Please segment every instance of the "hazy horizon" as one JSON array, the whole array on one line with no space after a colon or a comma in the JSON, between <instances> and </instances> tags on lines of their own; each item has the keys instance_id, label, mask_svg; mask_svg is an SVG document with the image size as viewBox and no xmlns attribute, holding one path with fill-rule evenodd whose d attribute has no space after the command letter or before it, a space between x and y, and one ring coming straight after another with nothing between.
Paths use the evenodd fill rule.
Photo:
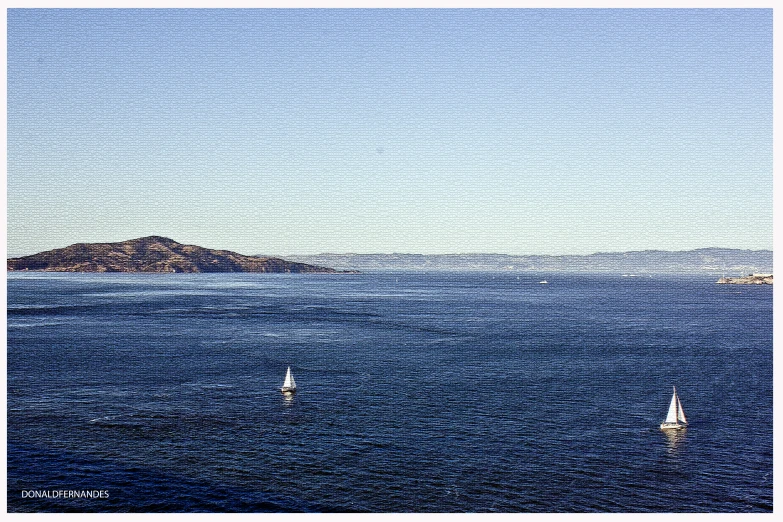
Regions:
<instances>
[{"instance_id":1,"label":"hazy horizon","mask_svg":"<svg viewBox=\"0 0 783 522\"><path fill-rule=\"evenodd\" d=\"M117 241L157 234L189 244L244 253L363 252L469 252L517 255L575 255L646 250L686 251L718 244L746 250L773 249L772 9L8 9L7 20L7 254L15 257L80 243Z\"/></svg>"},{"instance_id":2,"label":"hazy horizon","mask_svg":"<svg viewBox=\"0 0 783 522\"><path fill-rule=\"evenodd\" d=\"M221 249L212 247L208 245L180 241L175 238L166 237L176 242L185 245L192 245L214 250L229 250L241 254L251 256L285 257L290 256L351 255L364 256L387 256L400 255L423 256L468 256L472 255L509 256L521 257L528 256L548 256L552 257L575 256L587 256L603 254L617 254L647 252L690 252L702 250L735 250L757 252L773 252L773 249L753 249L719 246L711 246L680 250L671 250L651 248L623 251L601 251L597 250L584 253L515 253L493 252L439 252L425 253L409 251L385 252L353 252L349 251L341 252L289 252L285 253L261 252L247 253L229 249ZM65 248L74 244L93 243L99 244L116 243L139 239L151 236L143 236L138 238L131 238L120 240L85 242L81 241L60 246L45 250L34 252L15 254L8 252L7 258L23 257L57 249ZM167 237L154 234L152 236Z\"/></svg>"},{"instance_id":3,"label":"hazy horizon","mask_svg":"<svg viewBox=\"0 0 783 522\"><path fill-rule=\"evenodd\" d=\"M416 252L328 252L306 253L297 253L293 252L280 255L299 256L340 255L357 255L361 256L384 255L390 256L395 255L437 256L486 255L509 256L517 257L538 256L560 257L569 256L588 256L602 254L620 254L650 252L669 252L673 253L698 251L703 250L733 250L755 252L773 252L773 249L747 249L727 247L703 247L694 249L680 250L646 249L623 251L593 251L585 253L524 253L520 254L514 253L490 252L436 252L427 254ZM253 255L274 255L262 253Z\"/></svg>"}]
</instances>

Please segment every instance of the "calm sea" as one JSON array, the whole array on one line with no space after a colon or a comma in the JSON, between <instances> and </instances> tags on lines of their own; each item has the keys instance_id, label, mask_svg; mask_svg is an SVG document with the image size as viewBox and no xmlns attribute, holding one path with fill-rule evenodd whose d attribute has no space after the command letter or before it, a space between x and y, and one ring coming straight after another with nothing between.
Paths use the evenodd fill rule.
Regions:
<instances>
[{"instance_id":1,"label":"calm sea","mask_svg":"<svg viewBox=\"0 0 783 522\"><path fill-rule=\"evenodd\" d=\"M769 512L773 508L773 448L772 288L764 286L716 285L714 277L488 273L371 273L348 275L197 274L183 275L8 274L7 422L8 511L411 512ZM675 384L690 426L676 436L660 431ZM109 498L29 498L33 493L104 490ZM278 392L289 364L300 389L290 401Z\"/></svg>"}]
</instances>

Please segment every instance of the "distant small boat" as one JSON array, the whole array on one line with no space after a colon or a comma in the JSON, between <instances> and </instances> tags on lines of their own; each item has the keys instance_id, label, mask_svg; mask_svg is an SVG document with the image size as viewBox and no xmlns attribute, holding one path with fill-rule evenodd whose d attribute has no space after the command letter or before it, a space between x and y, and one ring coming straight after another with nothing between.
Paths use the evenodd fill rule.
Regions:
<instances>
[{"instance_id":1,"label":"distant small boat","mask_svg":"<svg viewBox=\"0 0 783 522\"><path fill-rule=\"evenodd\" d=\"M666 419L660 426L661 430L672 429L680 429L685 428L688 424L682 408L682 406L675 387L673 385L673 394Z\"/></svg>"},{"instance_id":2,"label":"distant small boat","mask_svg":"<svg viewBox=\"0 0 783 522\"><path fill-rule=\"evenodd\" d=\"M543 280L538 283L540 284L548 284L548 281L547 280Z\"/></svg>"},{"instance_id":3,"label":"distant small boat","mask_svg":"<svg viewBox=\"0 0 783 522\"><path fill-rule=\"evenodd\" d=\"M289 366L286 375L285 380L281 389L281 392L285 394L291 394L296 392L297 387Z\"/></svg>"}]
</instances>

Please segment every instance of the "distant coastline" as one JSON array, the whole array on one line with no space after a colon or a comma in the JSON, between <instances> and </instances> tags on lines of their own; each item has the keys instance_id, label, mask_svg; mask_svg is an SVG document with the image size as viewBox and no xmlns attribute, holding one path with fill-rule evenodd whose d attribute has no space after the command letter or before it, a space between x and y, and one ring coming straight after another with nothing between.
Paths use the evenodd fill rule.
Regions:
<instances>
[{"instance_id":1,"label":"distant coastline","mask_svg":"<svg viewBox=\"0 0 783 522\"><path fill-rule=\"evenodd\" d=\"M623 274L706 274L717 276L728 274L772 273L773 253L769 250L747 250L724 248L704 248L686 251L668 251L654 250L600 253L585 255L519 255L475 253L469 254L381 254L327 253L312 255L287 255L285 259L342 269L368 271L463 271L467 270L484 271L539 272L599 272Z\"/></svg>"},{"instance_id":2,"label":"distant coastline","mask_svg":"<svg viewBox=\"0 0 783 522\"><path fill-rule=\"evenodd\" d=\"M328 253L312 255L261 256L248 256L225 250L213 250L194 245L186 245L161 236L147 237L113 243L82 243L31 255L7 259L7 271L188 273L209 272L293 273L351 273L371 271L464 271L615 273L630 276L649 274L698 274L723 276L719 282L733 284L771 284L773 252L769 250L746 250L722 248L708 248L685 251L666 251L654 250L599 253L583 255L437 254L380 254ZM748 274L769 275L768 279L739 275ZM734 278L725 274L738 274Z\"/></svg>"}]
</instances>

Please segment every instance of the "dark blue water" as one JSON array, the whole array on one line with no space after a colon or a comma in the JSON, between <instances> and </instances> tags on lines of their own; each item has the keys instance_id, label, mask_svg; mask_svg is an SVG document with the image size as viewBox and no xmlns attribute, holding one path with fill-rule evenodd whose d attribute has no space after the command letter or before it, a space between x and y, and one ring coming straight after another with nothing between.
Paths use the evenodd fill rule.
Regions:
<instances>
[{"instance_id":1,"label":"dark blue water","mask_svg":"<svg viewBox=\"0 0 783 522\"><path fill-rule=\"evenodd\" d=\"M772 510L772 289L764 286L717 285L711 277L461 273L409 273L341 275L112 275L11 273L8 278L8 511L91 511L646 512L768 512ZM668 409L672 385L676 385L690 426L675 437L658 429ZM108 490L109 499L22 499L24 490ZM300 388L291 401L278 392L289 364Z\"/></svg>"}]
</instances>

